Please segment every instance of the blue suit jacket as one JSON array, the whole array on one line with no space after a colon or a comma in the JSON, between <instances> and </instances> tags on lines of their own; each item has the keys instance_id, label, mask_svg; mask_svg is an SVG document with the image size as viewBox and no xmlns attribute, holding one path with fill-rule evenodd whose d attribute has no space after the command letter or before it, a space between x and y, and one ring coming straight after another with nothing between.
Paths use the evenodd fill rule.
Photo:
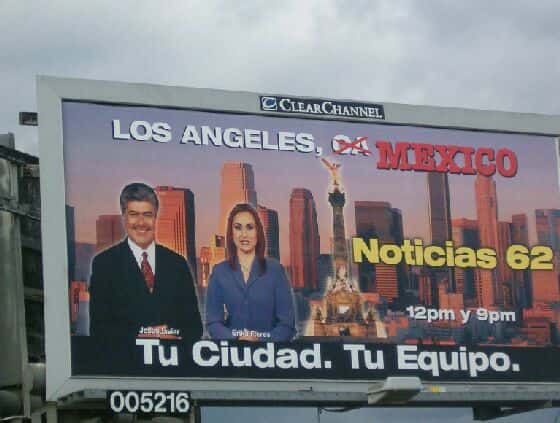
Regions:
<instances>
[{"instance_id":1,"label":"blue suit jacket","mask_svg":"<svg viewBox=\"0 0 560 423\"><path fill-rule=\"evenodd\" d=\"M239 336L236 331L251 330L261 333L261 341L287 341L293 338L295 334L295 318L292 291L287 279L282 265L275 260L266 258L266 272L260 276L258 261L254 260L248 281L244 282L242 273L237 263L236 269L232 270L228 261L221 262L214 267L211 274L207 291L206 320L209 333L212 339L233 339Z\"/></svg>"}]
</instances>

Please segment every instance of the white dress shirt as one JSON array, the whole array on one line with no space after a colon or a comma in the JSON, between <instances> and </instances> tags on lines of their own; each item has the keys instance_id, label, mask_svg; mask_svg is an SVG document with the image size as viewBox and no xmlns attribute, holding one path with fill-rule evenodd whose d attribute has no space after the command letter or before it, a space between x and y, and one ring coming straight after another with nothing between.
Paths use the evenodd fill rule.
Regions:
<instances>
[{"instance_id":1,"label":"white dress shirt","mask_svg":"<svg viewBox=\"0 0 560 423\"><path fill-rule=\"evenodd\" d=\"M141 269L141 264L143 260L143 253L146 252L148 253L147 259L151 267L152 271L155 276L156 272L155 249L155 242L153 242L145 249L142 248L135 243L129 238L127 238L128 244L135 258L140 269Z\"/></svg>"}]
</instances>

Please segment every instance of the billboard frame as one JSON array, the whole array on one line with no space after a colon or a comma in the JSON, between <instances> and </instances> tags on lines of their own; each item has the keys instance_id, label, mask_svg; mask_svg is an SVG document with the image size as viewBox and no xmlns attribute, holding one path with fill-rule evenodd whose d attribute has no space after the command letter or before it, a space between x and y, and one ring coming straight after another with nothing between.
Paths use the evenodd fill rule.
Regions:
<instances>
[{"instance_id":1,"label":"billboard frame","mask_svg":"<svg viewBox=\"0 0 560 423\"><path fill-rule=\"evenodd\" d=\"M189 390L198 400L218 401L251 402L251 395L235 395L240 391L245 393L261 392L266 396L275 393L307 403L345 403L350 397L363 398L373 382L319 380L214 379L210 378L168 379L120 377L79 377L71 375L71 356L68 297L68 263L66 239L62 103L68 101L195 110L226 113L281 117L289 117L280 113L259 110L259 94L208 89L72 79L38 76L37 80L38 110L42 120L39 128L41 164L42 230L45 293L45 319L47 367L47 401L53 401L79 391L106 389L146 389ZM540 135L555 137L560 136L560 120L558 116L383 103L386 120L345 118L329 116L319 117L301 113L290 114L294 118L414 126L465 130ZM560 383L509 383L428 382L413 403L438 403L469 404L475 401L520 401L522 396L534 392L534 401L560 401Z\"/></svg>"}]
</instances>

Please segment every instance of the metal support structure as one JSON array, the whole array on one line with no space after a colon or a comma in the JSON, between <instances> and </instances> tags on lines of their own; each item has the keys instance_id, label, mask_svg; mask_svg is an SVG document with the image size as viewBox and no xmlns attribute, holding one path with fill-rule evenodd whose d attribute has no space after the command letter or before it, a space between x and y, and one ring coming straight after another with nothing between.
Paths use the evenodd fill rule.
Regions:
<instances>
[{"instance_id":1,"label":"metal support structure","mask_svg":"<svg viewBox=\"0 0 560 423\"><path fill-rule=\"evenodd\" d=\"M201 423L201 409L199 405L195 400L191 404L191 408L186 420L185 419L186 423Z\"/></svg>"},{"instance_id":2,"label":"metal support structure","mask_svg":"<svg viewBox=\"0 0 560 423\"><path fill-rule=\"evenodd\" d=\"M541 386L534 386L528 385L523 389L496 384L485 386L467 387L463 384L448 384L430 385L423 383L422 391L412 397L407 404L414 407L433 406L453 407L484 406L495 406L510 407L532 405L540 407L545 403L549 403L553 406L560 406L560 391L552 384ZM293 406L314 406L339 407L368 406L368 393L366 388L362 392L276 391L226 391L212 390L191 392L191 400L202 406L210 405L239 406L253 405L264 406L282 404ZM98 408L106 408L106 391L94 389L77 392L59 400L59 407L64 408L82 407L86 403L89 407L97 403Z\"/></svg>"},{"instance_id":3,"label":"metal support structure","mask_svg":"<svg viewBox=\"0 0 560 423\"><path fill-rule=\"evenodd\" d=\"M192 391L191 396L191 411L186 417L176 417L186 423L201 423L201 406L277 406L279 402L286 406L316 406L319 410L342 412L369 406L392 406L406 404L413 407L423 406L472 406L474 420L489 420L514 414L560 405L560 393L553 384L538 384L528 385L523 389L501 384L486 384L481 393L481 387L477 385L477 392L470 392L466 384L435 384L423 383L415 378L388 378L388 380L371 385L369 389L362 392L330 392L304 391L300 392L238 391ZM111 414L108 410L106 390L87 390L74 393L55 402L42 404L38 396L31 396L32 420L36 423L46 414L47 423L56 422L70 422L86 419L100 421ZM19 392L6 392L0 392L0 405L8 403L2 399L10 398L12 416L18 416ZM158 420L158 416L135 416L127 414L119 414L114 417L115 421L122 422ZM33 393L41 390L42 365L37 367L34 371ZM542 400L548 396L549 400Z\"/></svg>"},{"instance_id":4,"label":"metal support structure","mask_svg":"<svg viewBox=\"0 0 560 423\"><path fill-rule=\"evenodd\" d=\"M19 214L12 210L6 204L17 206L19 198L18 178L19 174L19 163L14 163L14 156L8 147L0 146L0 153L9 152L0 156L0 168L2 177L0 181L0 256L4 259L0 263L0 279L2 283L0 287L0 330L6 338L12 340L0 347L0 354L3 358L0 368L0 389L4 388L3 394L0 398L0 409L5 408L11 411L15 406L17 415L30 416L30 403L28 385L28 381L26 377L27 355L23 277L21 249L21 235Z\"/></svg>"},{"instance_id":5,"label":"metal support structure","mask_svg":"<svg viewBox=\"0 0 560 423\"><path fill-rule=\"evenodd\" d=\"M385 381L374 384L368 390L368 404L383 405L389 405L406 404L422 390L422 385L421 380L417 377L388 377Z\"/></svg>"},{"instance_id":6,"label":"metal support structure","mask_svg":"<svg viewBox=\"0 0 560 423\"><path fill-rule=\"evenodd\" d=\"M25 311L28 288L24 287L23 250L31 245L36 252L40 236L29 230L30 226L40 221L38 192L34 187L38 179L38 158L14 150L14 134L0 135L0 258L0 281L0 332L12 342L0 344L0 355L2 359L0 366L0 418L30 418L33 411L41 407L45 391L45 365L37 363L30 364L27 340L27 329ZM34 294L39 294L38 289L32 289ZM25 248L23 242L26 238Z\"/></svg>"},{"instance_id":7,"label":"metal support structure","mask_svg":"<svg viewBox=\"0 0 560 423\"><path fill-rule=\"evenodd\" d=\"M6 145L0 144L0 157L5 158L11 162L17 165L38 164L39 162L38 158L16 150ZM4 135L0 135L1 138Z\"/></svg>"},{"instance_id":8,"label":"metal support structure","mask_svg":"<svg viewBox=\"0 0 560 423\"><path fill-rule=\"evenodd\" d=\"M45 408L46 414L46 423L58 423L58 413L57 404L55 403L47 403Z\"/></svg>"},{"instance_id":9,"label":"metal support structure","mask_svg":"<svg viewBox=\"0 0 560 423\"><path fill-rule=\"evenodd\" d=\"M551 402L544 402L540 405L512 407L488 406L480 406L472 408L473 414L473 419L477 421L486 421L517 414L539 410L540 409L552 407Z\"/></svg>"},{"instance_id":10,"label":"metal support structure","mask_svg":"<svg viewBox=\"0 0 560 423\"><path fill-rule=\"evenodd\" d=\"M99 422L104 421L108 415L107 407L104 401L93 401L83 398L87 402L79 403L72 402L62 406L56 403L49 403L31 414L32 423L41 423L43 416L46 416L46 423L52 423L82 421ZM534 411L552 406L550 402L545 402L537 405L504 407L495 405L484 405L473 407L473 419L477 421L485 421L516 414ZM186 417L172 416L146 416L126 414L113 415L113 421L122 423L150 421L164 421L169 423L174 421L188 423L201 423L201 406L199 402L193 402L189 413ZM364 403L360 405L333 407L317 406L318 414L324 411L341 413L369 406ZM237 405L250 405L250 401L246 403ZM305 405L301 404L291 404L292 406ZM391 404L376 404L383 406ZM414 407L419 404L409 404ZM272 407L276 404L267 404Z\"/></svg>"},{"instance_id":11,"label":"metal support structure","mask_svg":"<svg viewBox=\"0 0 560 423\"><path fill-rule=\"evenodd\" d=\"M40 221L40 215L36 212L30 209L29 205L24 205L20 204L16 201L12 201L0 198L0 211L5 211L16 215L20 217L28 218L36 221Z\"/></svg>"}]
</instances>

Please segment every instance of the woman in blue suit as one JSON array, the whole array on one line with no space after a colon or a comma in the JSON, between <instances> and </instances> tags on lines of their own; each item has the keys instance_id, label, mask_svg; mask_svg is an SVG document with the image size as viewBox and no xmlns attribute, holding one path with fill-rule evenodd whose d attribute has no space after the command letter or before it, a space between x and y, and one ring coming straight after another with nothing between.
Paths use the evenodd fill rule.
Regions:
<instances>
[{"instance_id":1,"label":"woman in blue suit","mask_svg":"<svg viewBox=\"0 0 560 423\"><path fill-rule=\"evenodd\" d=\"M235 339L247 341L288 341L295 336L295 321L292 291L281 264L275 260L265 257L265 238L263 226L255 209L250 204L237 204L229 214L226 235L227 259L213 267L209 282L206 301L207 326L211 339Z\"/></svg>"}]
</instances>

